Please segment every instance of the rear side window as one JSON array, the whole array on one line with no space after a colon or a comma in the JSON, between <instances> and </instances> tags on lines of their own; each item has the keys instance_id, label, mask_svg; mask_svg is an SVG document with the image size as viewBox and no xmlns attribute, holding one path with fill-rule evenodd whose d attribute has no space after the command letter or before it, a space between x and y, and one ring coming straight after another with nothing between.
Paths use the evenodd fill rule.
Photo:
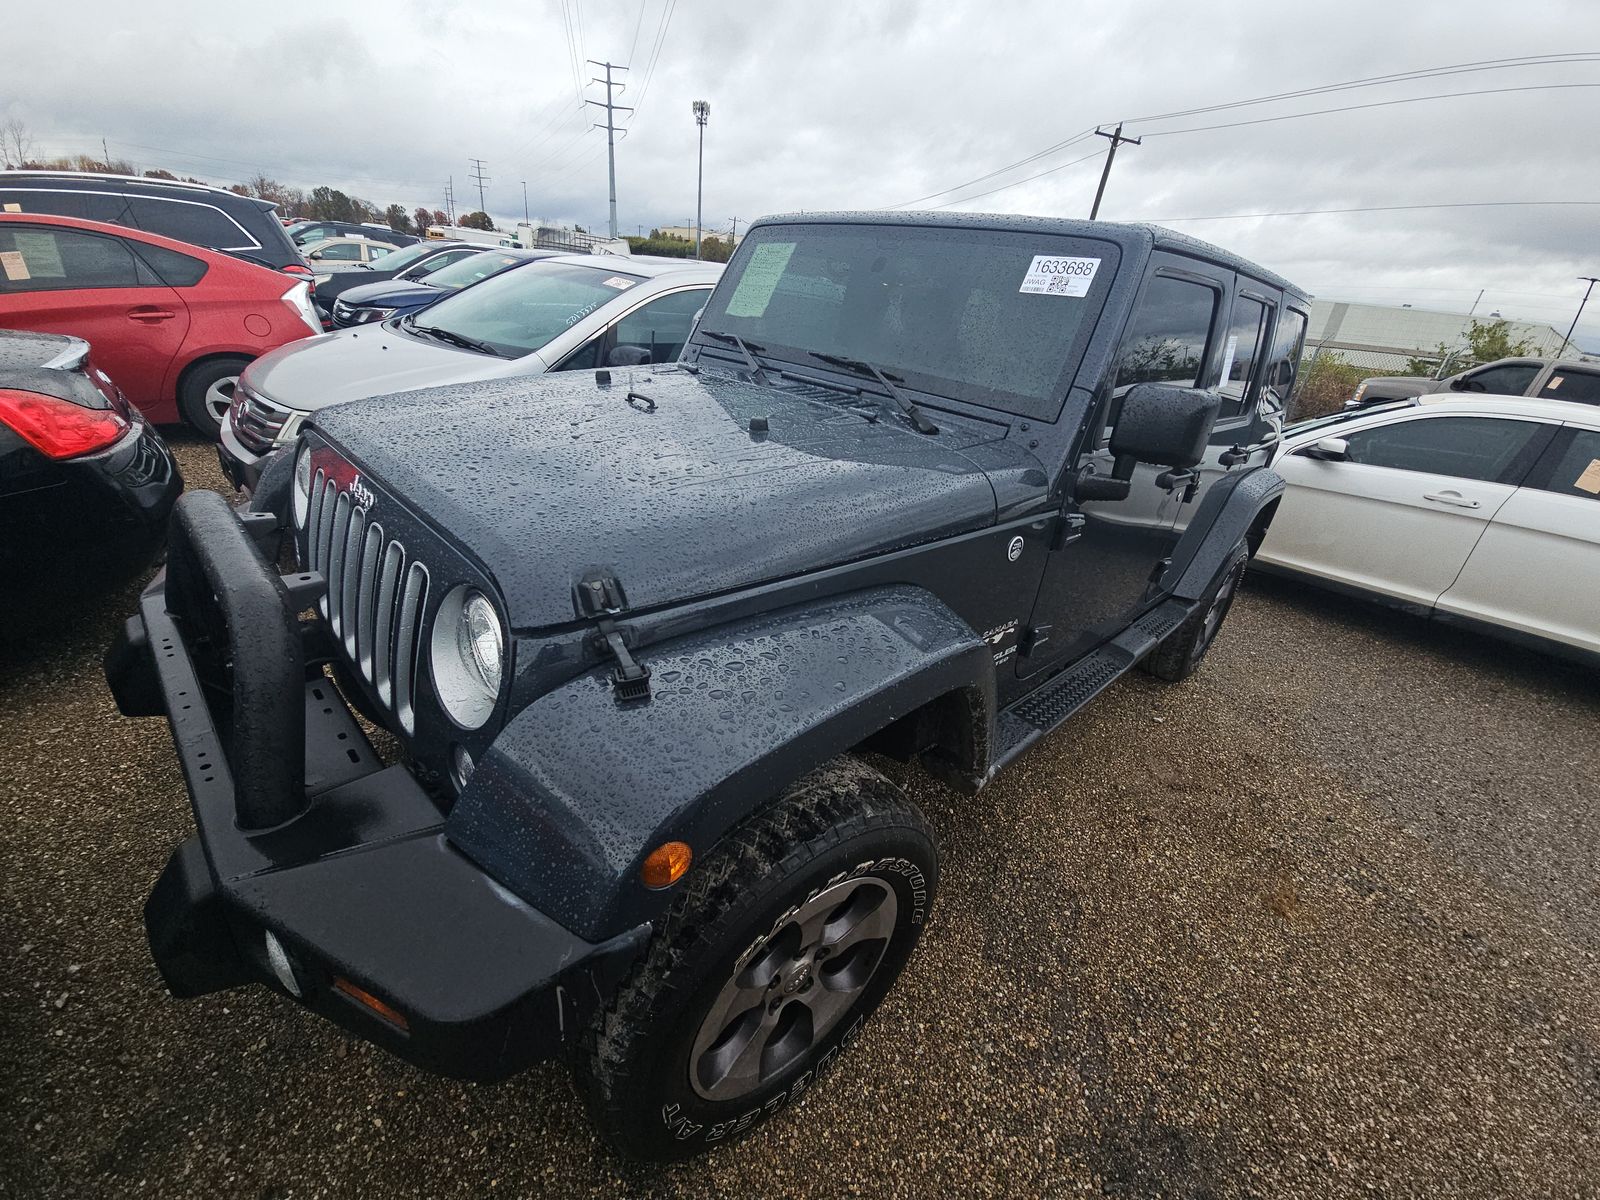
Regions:
<instances>
[{"instance_id":1,"label":"rear side window","mask_svg":"<svg viewBox=\"0 0 1600 1200\"><path fill-rule=\"evenodd\" d=\"M1217 290L1189 280L1158 276L1151 278L1126 335L1118 359L1115 387L1120 392L1137 383L1156 382L1197 388L1204 374L1209 338L1219 299Z\"/></svg>"},{"instance_id":2,"label":"rear side window","mask_svg":"<svg viewBox=\"0 0 1600 1200\"><path fill-rule=\"evenodd\" d=\"M1537 363L1511 363L1482 370L1463 377L1463 390L1511 395L1520 395L1525 391L1541 368Z\"/></svg>"},{"instance_id":3,"label":"rear side window","mask_svg":"<svg viewBox=\"0 0 1600 1200\"><path fill-rule=\"evenodd\" d=\"M14 293L97 288L133 288L142 284L135 259L122 239L72 230L7 226L0 229L0 293Z\"/></svg>"},{"instance_id":4,"label":"rear side window","mask_svg":"<svg viewBox=\"0 0 1600 1200\"><path fill-rule=\"evenodd\" d=\"M1278 320L1268 364L1260 385L1279 410L1287 410L1297 375L1298 366L1302 353L1307 324L1306 315L1294 310L1283 310Z\"/></svg>"},{"instance_id":5,"label":"rear side window","mask_svg":"<svg viewBox=\"0 0 1600 1200\"><path fill-rule=\"evenodd\" d=\"M1253 368L1264 351L1263 344L1266 336L1269 310L1267 305L1251 297L1240 295L1235 298L1230 321L1224 340L1222 377L1219 386L1223 399L1219 412L1219 420L1225 420L1242 415L1252 407L1252 396L1249 390Z\"/></svg>"},{"instance_id":6,"label":"rear side window","mask_svg":"<svg viewBox=\"0 0 1600 1200\"><path fill-rule=\"evenodd\" d=\"M199 283L209 269L208 264L199 258L142 242L129 242L130 247L135 255L159 282L172 287L191 287Z\"/></svg>"},{"instance_id":7,"label":"rear side window","mask_svg":"<svg viewBox=\"0 0 1600 1200\"><path fill-rule=\"evenodd\" d=\"M651 363L664 363L676 361L687 339L693 316L705 303L709 290L696 289L662 297L647 303L618 322L615 328L615 342L617 346L638 346L650 351Z\"/></svg>"},{"instance_id":8,"label":"rear side window","mask_svg":"<svg viewBox=\"0 0 1600 1200\"><path fill-rule=\"evenodd\" d=\"M57 191L47 189L31 190L16 190L0 188L0 210L40 214L56 215L128 225L133 223L127 207L126 196L65 189Z\"/></svg>"},{"instance_id":9,"label":"rear side window","mask_svg":"<svg viewBox=\"0 0 1600 1200\"><path fill-rule=\"evenodd\" d=\"M1555 399L1593 405L1600 404L1600 374L1582 370L1562 369L1554 372L1539 394L1540 398Z\"/></svg>"},{"instance_id":10,"label":"rear side window","mask_svg":"<svg viewBox=\"0 0 1600 1200\"><path fill-rule=\"evenodd\" d=\"M233 220L214 205L196 202L169 200L152 197L133 197L130 201L133 216L139 227L146 231L197 245L220 249L245 249L258 248L258 243Z\"/></svg>"},{"instance_id":11,"label":"rear side window","mask_svg":"<svg viewBox=\"0 0 1600 1200\"><path fill-rule=\"evenodd\" d=\"M1562 495L1600 501L1600 431L1569 428L1559 434L1525 485Z\"/></svg>"},{"instance_id":12,"label":"rear side window","mask_svg":"<svg viewBox=\"0 0 1600 1200\"><path fill-rule=\"evenodd\" d=\"M1505 474L1538 426L1533 422L1475 417L1416 418L1347 434L1347 462L1487 482L1507 482Z\"/></svg>"}]
</instances>

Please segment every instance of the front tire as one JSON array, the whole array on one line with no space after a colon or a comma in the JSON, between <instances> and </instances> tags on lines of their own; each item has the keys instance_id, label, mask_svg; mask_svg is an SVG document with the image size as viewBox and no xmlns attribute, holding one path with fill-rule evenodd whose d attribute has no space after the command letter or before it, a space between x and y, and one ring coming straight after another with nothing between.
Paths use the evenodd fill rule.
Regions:
<instances>
[{"instance_id":1,"label":"front tire","mask_svg":"<svg viewBox=\"0 0 1600 1200\"><path fill-rule=\"evenodd\" d=\"M188 371L180 383L178 401L181 415L191 427L211 441L219 440L223 417L232 401L239 376L251 360L240 357L227 357L204 362Z\"/></svg>"},{"instance_id":2,"label":"front tire","mask_svg":"<svg viewBox=\"0 0 1600 1200\"><path fill-rule=\"evenodd\" d=\"M1193 614L1157 646L1140 664L1141 669L1171 683L1185 680L1195 673L1228 615L1249 562L1249 553L1246 543L1240 542L1230 553L1223 567Z\"/></svg>"},{"instance_id":3,"label":"front tire","mask_svg":"<svg viewBox=\"0 0 1600 1200\"><path fill-rule=\"evenodd\" d=\"M590 1030L575 1072L592 1119L606 1140L629 1157L658 1161L681 1159L739 1138L798 1100L833 1064L898 977L919 937L934 898L938 867L934 840L918 810L882 774L847 756L803 777L773 804L730 833L691 871L638 968Z\"/></svg>"}]
</instances>

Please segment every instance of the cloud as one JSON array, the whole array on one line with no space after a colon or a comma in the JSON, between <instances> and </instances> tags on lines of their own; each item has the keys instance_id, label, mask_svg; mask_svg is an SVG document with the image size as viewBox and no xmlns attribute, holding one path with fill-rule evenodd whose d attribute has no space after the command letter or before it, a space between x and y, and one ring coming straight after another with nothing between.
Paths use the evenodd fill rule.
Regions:
<instances>
[{"instance_id":1,"label":"cloud","mask_svg":"<svg viewBox=\"0 0 1600 1200\"><path fill-rule=\"evenodd\" d=\"M486 204L497 217L520 219L524 179L534 214L603 226L608 202L602 115L588 57L627 65L617 169L621 228L683 223L694 214L697 140L689 102L705 98L713 107L705 139L705 226L718 230L772 211L885 206L953 187L1104 123L1391 72L1600 44L1600 7L1578 0L1518 5L1462 0L1448 9L1354 0L1332 7L1257 2L1181 6L1160 2L828 3L638 2L562 3L342 3L309 9L155 0L135 10L108 0L66 0L30 13L27 52L8 61L5 114L22 117L48 152L99 151L102 136L116 156L228 183L262 171L302 187L325 182L378 202L439 207L451 175L459 203L470 198L468 155L487 160ZM1544 90L1429 101L1163 137L1159 131L1449 91L1600 82L1600 62L1463 74L1204 115L1131 122L1126 131L1146 141L1120 150L1101 215L1114 220L1490 200L1600 199L1600 166L1580 150L1600 133L1600 89ZM1600 271L1596 208L1439 209L1184 223L1176 227L1240 251L1322 295L1464 310L1487 288L1482 307L1566 327L1582 290L1574 277ZM1102 157L1016 184L1017 180L1105 148L1094 136L931 202L978 210L1086 216ZM1600 304L1585 332L1600 345ZM966 204L961 197L1016 183Z\"/></svg>"}]
</instances>

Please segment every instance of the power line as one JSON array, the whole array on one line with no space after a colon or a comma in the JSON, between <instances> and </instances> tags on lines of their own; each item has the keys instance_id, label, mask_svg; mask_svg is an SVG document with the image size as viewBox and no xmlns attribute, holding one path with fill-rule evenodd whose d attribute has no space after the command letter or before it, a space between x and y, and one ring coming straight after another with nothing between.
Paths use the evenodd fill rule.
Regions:
<instances>
[{"instance_id":1,"label":"power line","mask_svg":"<svg viewBox=\"0 0 1600 1200\"><path fill-rule=\"evenodd\" d=\"M654 77L655 70L674 15L677 0L666 0L663 6L661 19L658 25L657 33L641 85L639 97L634 112L635 120L638 108L642 107Z\"/></svg>"},{"instance_id":2,"label":"power line","mask_svg":"<svg viewBox=\"0 0 1600 1200\"><path fill-rule=\"evenodd\" d=\"M628 62L630 68L634 62L640 33L646 9L648 5L648 0L640 0L639 12L634 33L630 47Z\"/></svg>"},{"instance_id":3,"label":"power line","mask_svg":"<svg viewBox=\"0 0 1600 1200\"><path fill-rule=\"evenodd\" d=\"M1020 180L1004 184L990 190L959 198L934 206L936 208L944 208L982 198L1023 184L1081 163L1100 157L1100 151L1097 151L1044 170Z\"/></svg>"},{"instance_id":4,"label":"power line","mask_svg":"<svg viewBox=\"0 0 1600 1200\"><path fill-rule=\"evenodd\" d=\"M1560 84L1534 85L1433 94L1418 97L1398 98L1369 103L1250 119L1241 121L1169 130L1150 131L1142 135L1149 138L1216 130L1221 130L1314 116L1408 104L1441 99L1545 90L1586 89L1600 87L1600 83L1565 83Z\"/></svg>"}]
</instances>

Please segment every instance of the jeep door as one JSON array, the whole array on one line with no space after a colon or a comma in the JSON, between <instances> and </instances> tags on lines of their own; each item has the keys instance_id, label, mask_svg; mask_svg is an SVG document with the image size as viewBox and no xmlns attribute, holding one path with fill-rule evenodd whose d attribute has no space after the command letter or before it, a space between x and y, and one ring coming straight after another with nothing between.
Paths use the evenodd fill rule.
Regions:
<instances>
[{"instance_id":1,"label":"jeep door","mask_svg":"<svg viewBox=\"0 0 1600 1200\"><path fill-rule=\"evenodd\" d=\"M1138 463L1126 499L1068 502L1062 543L1049 556L1016 672L1024 676L1078 657L1122 630L1155 596L1153 582L1172 552L1184 487L1163 488L1156 482L1164 468ZM1123 397L1136 383L1157 382L1185 387L1214 388L1220 373L1221 332L1234 282L1232 271L1159 251L1153 255L1113 366L1098 390L1098 406L1068 471L1072 477L1085 470L1108 476L1113 467L1109 444Z\"/></svg>"}]
</instances>

